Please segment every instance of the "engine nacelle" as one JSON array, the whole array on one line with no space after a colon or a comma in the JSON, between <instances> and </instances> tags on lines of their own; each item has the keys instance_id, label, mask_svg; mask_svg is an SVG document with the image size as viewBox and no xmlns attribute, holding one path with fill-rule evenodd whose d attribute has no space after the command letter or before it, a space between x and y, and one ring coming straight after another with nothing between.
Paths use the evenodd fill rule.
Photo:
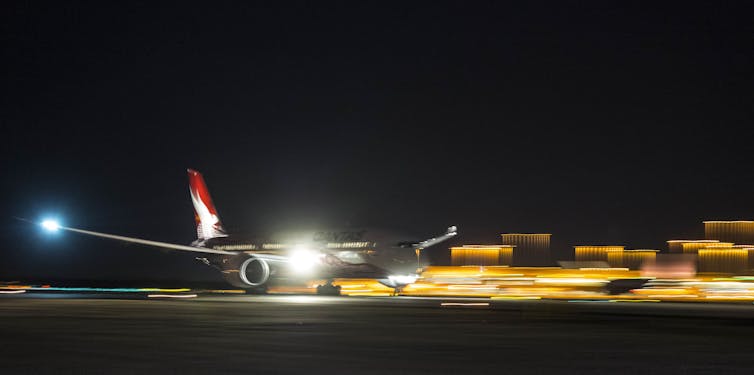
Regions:
<instances>
[{"instance_id":1,"label":"engine nacelle","mask_svg":"<svg viewBox=\"0 0 754 375\"><path fill-rule=\"evenodd\" d=\"M244 288L262 288L266 285L274 271L269 262L263 259L249 255L247 256L238 256L230 259L226 262L226 266L223 272L226 279L229 283L237 287Z\"/></svg>"},{"instance_id":2,"label":"engine nacelle","mask_svg":"<svg viewBox=\"0 0 754 375\"><path fill-rule=\"evenodd\" d=\"M239 268L239 276L242 281L249 286L256 287L263 285L268 281L271 273L269 264L264 260L254 257L252 257L242 262Z\"/></svg>"}]
</instances>

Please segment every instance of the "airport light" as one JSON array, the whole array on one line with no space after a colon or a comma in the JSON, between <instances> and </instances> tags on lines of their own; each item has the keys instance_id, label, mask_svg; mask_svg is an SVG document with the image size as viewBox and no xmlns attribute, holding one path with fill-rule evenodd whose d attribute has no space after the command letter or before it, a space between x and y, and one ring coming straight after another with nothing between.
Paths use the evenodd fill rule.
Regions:
<instances>
[{"instance_id":1,"label":"airport light","mask_svg":"<svg viewBox=\"0 0 754 375\"><path fill-rule=\"evenodd\" d=\"M48 219L41 222L41 226L46 230L50 232L54 232L59 231L60 227L59 223L56 220Z\"/></svg>"}]
</instances>

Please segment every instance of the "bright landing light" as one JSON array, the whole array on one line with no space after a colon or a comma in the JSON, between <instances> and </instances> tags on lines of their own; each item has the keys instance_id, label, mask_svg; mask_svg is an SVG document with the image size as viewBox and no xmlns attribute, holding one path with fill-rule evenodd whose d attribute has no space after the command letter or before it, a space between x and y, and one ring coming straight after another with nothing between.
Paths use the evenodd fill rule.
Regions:
<instances>
[{"instance_id":1,"label":"bright landing light","mask_svg":"<svg viewBox=\"0 0 754 375\"><path fill-rule=\"evenodd\" d=\"M319 254L315 252L305 248L298 248L293 251L290 257L290 263L293 270L300 273L304 273L312 271L315 266L320 262L320 258Z\"/></svg>"},{"instance_id":2,"label":"bright landing light","mask_svg":"<svg viewBox=\"0 0 754 375\"><path fill-rule=\"evenodd\" d=\"M59 223L57 221L53 220L46 220L42 221L41 226L48 231L53 232L57 231L60 227Z\"/></svg>"}]
</instances>

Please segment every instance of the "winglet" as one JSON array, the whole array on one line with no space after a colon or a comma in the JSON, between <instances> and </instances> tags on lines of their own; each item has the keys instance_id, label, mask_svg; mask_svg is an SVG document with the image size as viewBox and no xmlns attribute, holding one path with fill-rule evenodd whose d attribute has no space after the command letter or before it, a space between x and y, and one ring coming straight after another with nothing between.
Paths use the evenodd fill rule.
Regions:
<instances>
[{"instance_id":1,"label":"winglet","mask_svg":"<svg viewBox=\"0 0 754 375\"><path fill-rule=\"evenodd\" d=\"M457 235L457 226L451 226L447 228L446 233L437 237L431 238L414 245L413 247L422 249L439 243L447 240Z\"/></svg>"}]
</instances>

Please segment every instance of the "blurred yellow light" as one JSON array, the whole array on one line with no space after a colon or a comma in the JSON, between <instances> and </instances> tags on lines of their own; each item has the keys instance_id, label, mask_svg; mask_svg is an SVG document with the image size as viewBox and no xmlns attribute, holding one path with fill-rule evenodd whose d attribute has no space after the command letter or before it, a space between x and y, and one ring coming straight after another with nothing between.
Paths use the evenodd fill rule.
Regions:
<instances>
[{"instance_id":1,"label":"blurred yellow light","mask_svg":"<svg viewBox=\"0 0 754 375\"><path fill-rule=\"evenodd\" d=\"M174 293L187 292L191 290L192 289L186 288L167 289L159 288L140 288L137 290L144 292L155 292L170 293Z\"/></svg>"},{"instance_id":2,"label":"blurred yellow light","mask_svg":"<svg viewBox=\"0 0 754 375\"><path fill-rule=\"evenodd\" d=\"M575 259L577 262L584 261L608 261L608 255L607 255L609 251L623 251L625 248L625 246L614 245L606 246L582 245L574 246Z\"/></svg>"},{"instance_id":3,"label":"blurred yellow light","mask_svg":"<svg viewBox=\"0 0 754 375\"><path fill-rule=\"evenodd\" d=\"M461 303L447 302L443 302L445 303L441 303L441 306L489 306L489 303Z\"/></svg>"},{"instance_id":4,"label":"blurred yellow light","mask_svg":"<svg viewBox=\"0 0 754 375\"><path fill-rule=\"evenodd\" d=\"M539 300L543 297L535 296L494 296L490 298L493 300Z\"/></svg>"},{"instance_id":5,"label":"blurred yellow light","mask_svg":"<svg viewBox=\"0 0 754 375\"><path fill-rule=\"evenodd\" d=\"M464 266L468 265L487 266L512 265L514 246L504 245L464 245L459 247L451 247L451 261L454 266Z\"/></svg>"}]
</instances>

